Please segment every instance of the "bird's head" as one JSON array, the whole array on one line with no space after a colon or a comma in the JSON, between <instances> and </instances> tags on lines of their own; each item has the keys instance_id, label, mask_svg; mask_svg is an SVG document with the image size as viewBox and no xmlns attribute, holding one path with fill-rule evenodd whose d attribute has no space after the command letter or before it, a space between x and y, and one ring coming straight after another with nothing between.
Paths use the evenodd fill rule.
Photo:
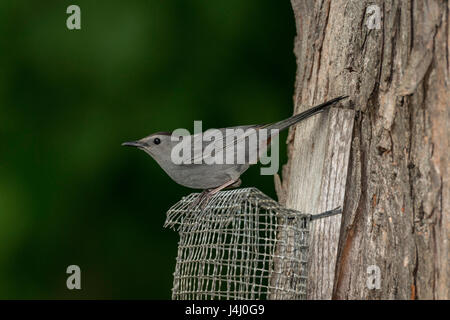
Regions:
<instances>
[{"instance_id":1,"label":"bird's head","mask_svg":"<svg viewBox=\"0 0 450 320\"><path fill-rule=\"evenodd\" d=\"M160 161L170 160L170 157L173 144L171 140L171 132L159 132L150 135L139 140L127 142L122 143L122 146L126 146L135 147L144 151L154 158L155 160Z\"/></svg>"}]
</instances>

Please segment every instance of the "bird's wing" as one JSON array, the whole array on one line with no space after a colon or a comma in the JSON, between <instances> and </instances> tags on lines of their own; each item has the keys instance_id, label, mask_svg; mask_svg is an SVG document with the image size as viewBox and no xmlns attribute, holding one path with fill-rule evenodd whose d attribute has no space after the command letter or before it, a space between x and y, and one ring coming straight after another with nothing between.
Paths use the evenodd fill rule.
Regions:
<instances>
[{"instance_id":1,"label":"bird's wing","mask_svg":"<svg viewBox=\"0 0 450 320\"><path fill-rule=\"evenodd\" d=\"M258 139L258 130L256 130L262 126L259 125L246 125L227 128L213 129L208 130L200 134L191 135L192 149L191 156L187 159L192 163L207 163L215 158L216 151L221 152L225 158L229 152L232 155L236 153L245 155L247 159L251 153L257 152ZM244 143L246 138L248 140L254 139L254 143ZM249 148L245 146L249 144Z\"/></svg>"},{"instance_id":2,"label":"bird's wing","mask_svg":"<svg viewBox=\"0 0 450 320\"><path fill-rule=\"evenodd\" d=\"M347 96L342 96L333 99L293 116L281 121L269 124L261 125L251 125L217 129L211 129L204 132L190 136L192 144L191 150L183 159L185 163L207 163L212 160L216 159L216 155L220 152L228 159L228 155L235 156L236 154L244 155L246 159L249 157L259 157L269 142L271 137L281 130L285 129L318 113L322 112L332 105L341 100L347 98ZM260 142L263 148L259 147ZM252 139L257 142L252 143ZM259 130L263 128L268 130ZM218 151L213 153L212 150Z\"/></svg>"}]
</instances>

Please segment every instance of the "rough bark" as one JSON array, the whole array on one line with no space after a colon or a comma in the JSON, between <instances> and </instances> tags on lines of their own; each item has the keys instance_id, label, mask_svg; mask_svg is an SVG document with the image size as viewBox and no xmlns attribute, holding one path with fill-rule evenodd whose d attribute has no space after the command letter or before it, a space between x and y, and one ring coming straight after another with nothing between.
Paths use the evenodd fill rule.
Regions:
<instances>
[{"instance_id":1,"label":"rough bark","mask_svg":"<svg viewBox=\"0 0 450 320\"><path fill-rule=\"evenodd\" d=\"M292 0L297 29L295 52L298 64L294 101L296 114L315 104L346 93L351 98L343 105L356 110L345 191L343 218L334 275L312 274L310 281L319 282L325 277L331 282L332 294L321 294L316 291L310 292L310 298L329 299L449 299L448 255L449 223L448 138L449 100L449 2L440 0L406 1ZM306 134L313 135L319 128L300 127L291 131L288 138L289 162L283 169L283 183L276 179L279 196L288 207L305 211L298 202L299 184L299 164L302 160L301 147ZM381 271L381 288L372 290L367 287L367 267L377 265ZM381 15L381 29L369 29L366 24L369 16L366 10L371 5L378 5Z\"/></svg>"}]
</instances>

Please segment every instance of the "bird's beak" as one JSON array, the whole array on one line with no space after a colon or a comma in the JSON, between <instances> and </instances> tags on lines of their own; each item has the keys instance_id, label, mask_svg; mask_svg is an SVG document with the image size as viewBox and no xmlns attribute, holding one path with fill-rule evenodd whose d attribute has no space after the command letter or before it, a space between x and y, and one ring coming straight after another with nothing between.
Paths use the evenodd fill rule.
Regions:
<instances>
[{"instance_id":1,"label":"bird's beak","mask_svg":"<svg viewBox=\"0 0 450 320\"><path fill-rule=\"evenodd\" d=\"M138 147L138 148L143 146L141 142L137 141L133 141L129 142L126 142L122 143L122 146L125 146Z\"/></svg>"}]
</instances>

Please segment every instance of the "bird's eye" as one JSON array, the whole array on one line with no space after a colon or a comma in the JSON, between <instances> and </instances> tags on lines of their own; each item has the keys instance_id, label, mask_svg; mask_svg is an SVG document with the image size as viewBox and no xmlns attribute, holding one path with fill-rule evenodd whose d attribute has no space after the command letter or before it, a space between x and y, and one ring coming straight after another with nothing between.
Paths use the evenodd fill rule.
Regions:
<instances>
[{"instance_id":1,"label":"bird's eye","mask_svg":"<svg viewBox=\"0 0 450 320\"><path fill-rule=\"evenodd\" d=\"M161 141L159 138L155 138L154 140L154 144L158 145L159 143L160 145Z\"/></svg>"}]
</instances>

